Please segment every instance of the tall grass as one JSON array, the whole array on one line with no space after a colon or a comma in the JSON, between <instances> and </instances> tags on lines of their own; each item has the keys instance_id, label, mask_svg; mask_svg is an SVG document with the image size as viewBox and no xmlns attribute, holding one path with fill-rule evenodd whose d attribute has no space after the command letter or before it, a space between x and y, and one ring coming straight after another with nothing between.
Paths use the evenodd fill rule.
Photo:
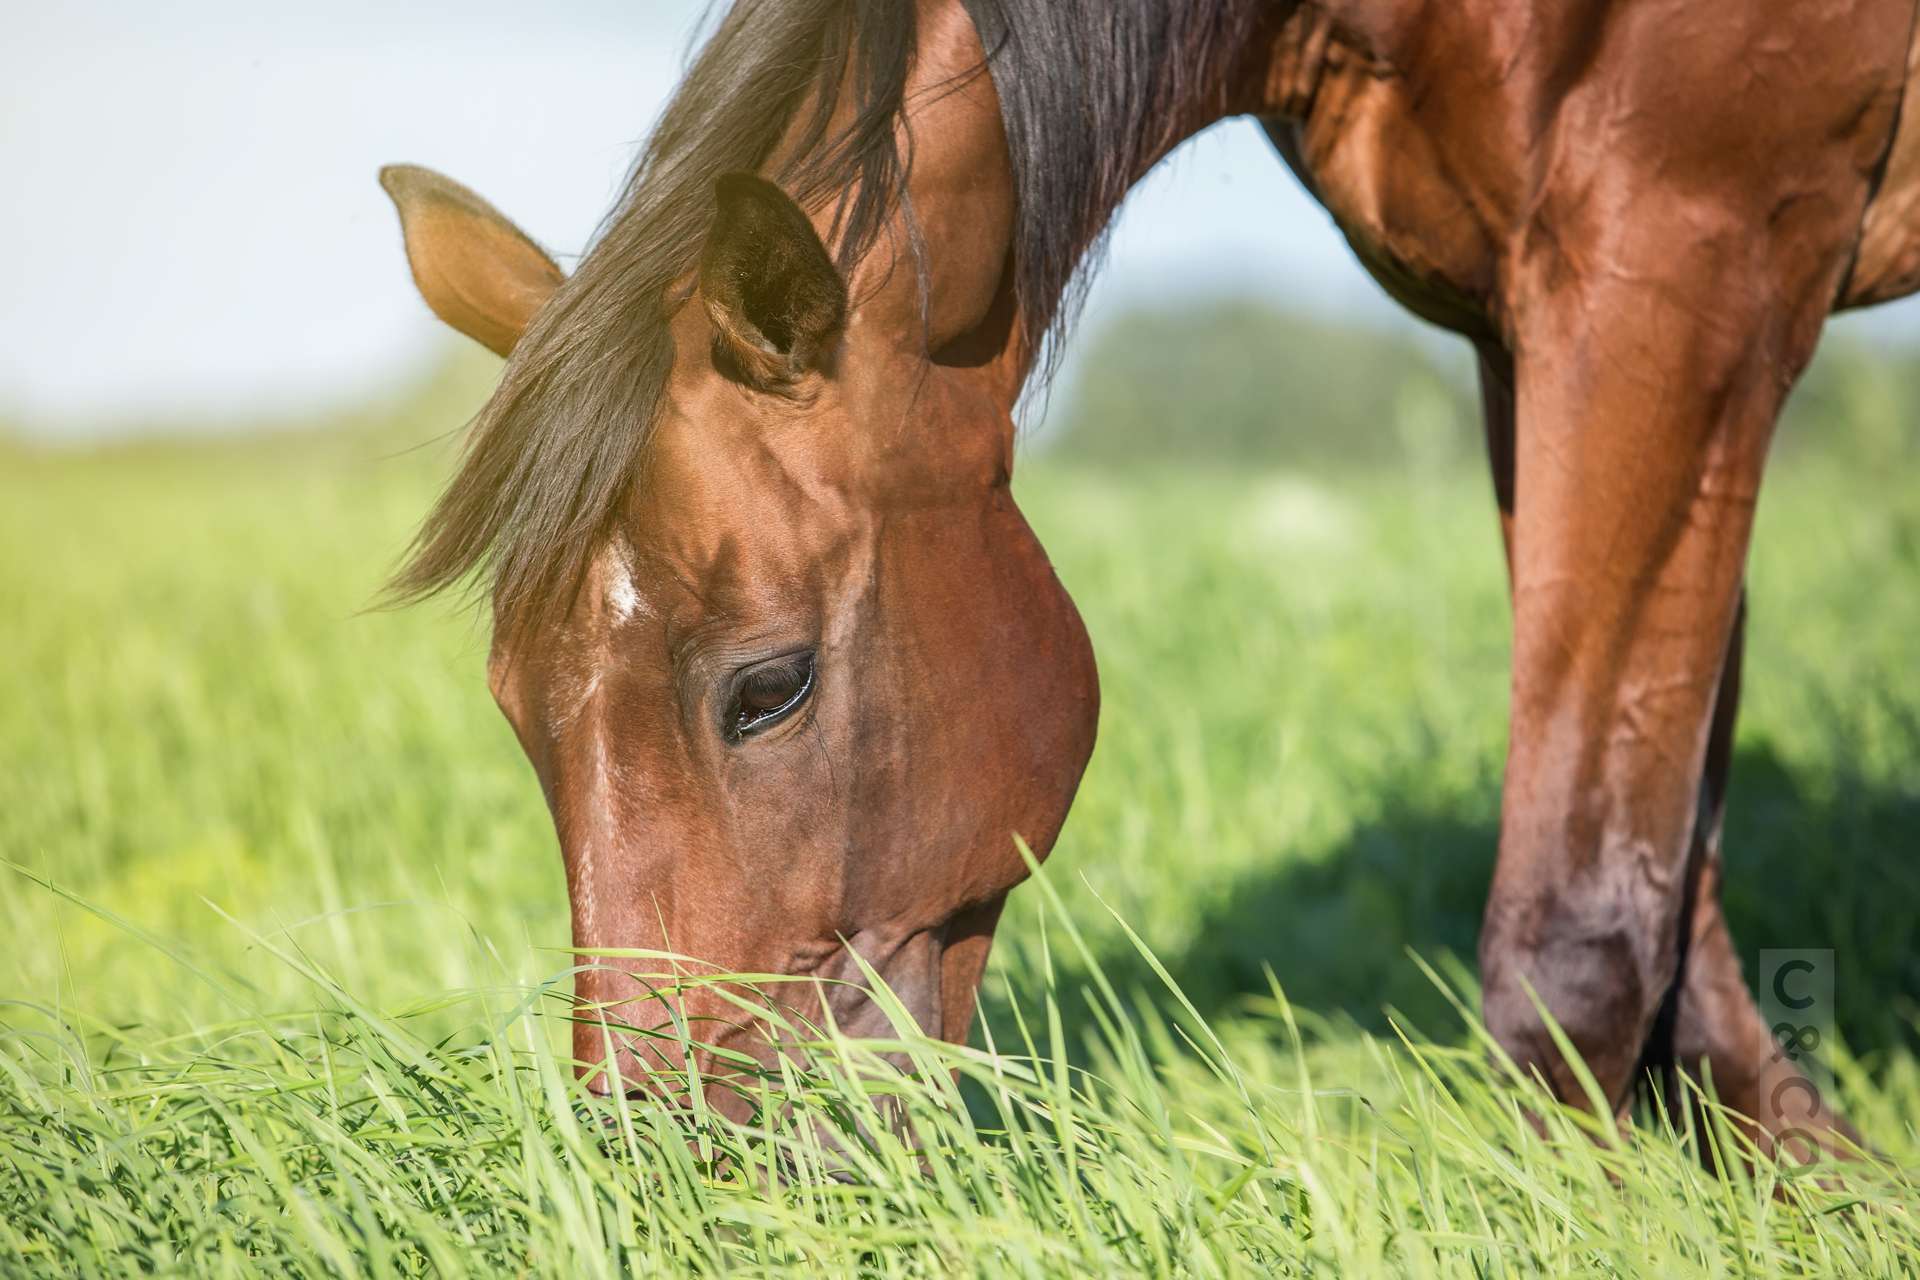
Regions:
<instances>
[{"instance_id":1,"label":"tall grass","mask_svg":"<svg viewBox=\"0 0 1920 1280\"><path fill-rule=\"evenodd\" d=\"M435 1273L940 1275L1530 1273L1902 1275L1920 1265L1913 1178L1887 1162L1862 1162L1837 1183L1763 1165L1749 1178L1724 1121L1708 1134L1659 1128L1610 1144L1591 1121L1493 1069L1485 1045L1448 1046L1408 1036L1365 1043L1367 1085L1320 1073L1277 982L1227 1030L1209 1025L1170 982L1155 1001L1127 1002L1093 969L1093 988L1006 1007L1018 1038L969 1050L926 1040L894 1004L896 1039L873 1042L791 1027L807 1061L767 1071L743 1089L755 1112L744 1122L583 1094L551 1046L560 1000L552 985L450 993L388 1014L372 1009L292 948L255 936L263 960L293 973L312 997L304 1006L151 1039L29 1006L0 1050L3 1242L23 1271L84 1275L132 1271L318 1275ZM1064 1001L1084 1002L1101 1026L1081 1063L1038 1048L1034 1029L1061 1026ZM1704 1144L1736 1171L1724 1182L1700 1171ZM1050 893L1045 908L1070 946L1085 946Z\"/></svg>"},{"instance_id":2,"label":"tall grass","mask_svg":"<svg viewBox=\"0 0 1920 1280\"><path fill-rule=\"evenodd\" d=\"M794 1272L830 1274L1911 1274L1919 1270L1916 1017L1920 719L1920 485L1806 451L1776 475L1760 514L1748 687L1728 830L1730 908L1741 947L1832 947L1837 958L1833 1095L1882 1155L1836 1177L1700 1172L1699 1147L1735 1140L1645 1115L1615 1144L1506 1076L1473 1024L1472 945L1491 859L1504 737L1507 609L1485 479L1444 466L1338 474L1028 467L1021 496L1093 629L1104 685L1102 740L1061 848L1008 909L972 1047L932 1044L903 1026L888 1044L852 1044L822 1028L808 1061L757 1080L752 1122L583 1096L566 1064L565 894L538 790L481 683L482 629L452 609L360 614L446 459L341 434L0 461L0 1269L29 1275Z\"/></svg>"}]
</instances>

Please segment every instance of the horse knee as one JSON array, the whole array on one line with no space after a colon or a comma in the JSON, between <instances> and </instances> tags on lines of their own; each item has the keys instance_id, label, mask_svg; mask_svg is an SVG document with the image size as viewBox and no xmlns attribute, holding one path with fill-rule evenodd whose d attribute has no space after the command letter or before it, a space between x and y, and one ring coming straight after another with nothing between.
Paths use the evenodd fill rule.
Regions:
<instances>
[{"instance_id":1,"label":"horse knee","mask_svg":"<svg viewBox=\"0 0 1920 1280\"><path fill-rule=\"evenodd\" d=\"M1489 905L1480 945L1484 1022L1492 1035L1523 1072L1537 1071L1563 1101L1585 1102L1585 1094L1552 1036L1542 1009L1557 1024L1613 1105L1618 1103L1630 1082L1654 1017L1672 982L1676 959L1672 928L1603 884L1555 885L1522 894L1496 891Z\"/></svg>"}]
</instances>

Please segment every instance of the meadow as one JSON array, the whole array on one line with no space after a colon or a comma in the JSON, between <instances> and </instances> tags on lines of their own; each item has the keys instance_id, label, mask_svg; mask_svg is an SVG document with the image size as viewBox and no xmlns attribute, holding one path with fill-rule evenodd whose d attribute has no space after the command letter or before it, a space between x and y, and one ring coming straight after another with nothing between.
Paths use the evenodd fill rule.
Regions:
<instances>
[{"instance_id":1,"label":"meadow","mask_svg":"<svg viewBox=\"0 0 1920 1280\"><path fill-rule=\"evenodd\" d=\"M1729 906L1740 948L1832 948L1837 962L1828 1094L1871 1138L1879 1157L1845 1169L1702 1172L1698 1150L1735 1139L1642 1110L1629 1131L1549 1108L1503 1074L1474 1025L1473 945L1492 859L1505 735L1508 611L1488 484L1471 451L1418 449L1363 466L1098 465L1037 453L1022 464L1019 497L1090 624L1103 680L1100 744L1058 851L1008 908L970 1048L899 1040L919 1069L906 1077L866 1069L881 1046L828 1042L809 1070L766 1080L763 1113L748 1125L581 1098L559 1053L571 959L560 865L537 785L483 685L484 623L446 603L394 613L364 610L451 459L447 443L403 452L459 417L458 381L343 422L267 436L53 451L0 443L0 1181L0 1270L8 1274L1018 1274L1909 1275L1920 1271L1920 669L1920 468L1809 437L1782 450L1756 535L1747 687L1728 824ZM917 1149L879 1122L889 1108L912 1117Z\"/></svg>"}]
</instances>

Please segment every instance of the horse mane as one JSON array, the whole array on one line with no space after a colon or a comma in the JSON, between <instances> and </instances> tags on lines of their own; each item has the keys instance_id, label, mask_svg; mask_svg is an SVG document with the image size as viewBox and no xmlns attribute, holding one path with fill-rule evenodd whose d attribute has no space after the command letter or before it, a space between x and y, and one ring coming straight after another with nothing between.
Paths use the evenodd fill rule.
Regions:
<instances>
[{"instance_id":1,"label":"horse mane","mask_svg":"<svg viewBox=\"0 0 1920 1280\"><path fill-rule=\"evenodd\" d=\"M771 177L805 207L833 207L831 244L844 271L872 247L903 196L910 156L898 134L916 41L912 0L736 0L697 55L577 268L518 341L494 393L471 425L460 467L420 528L387 591L391 602L407 603L465 583L489 587L497 619L512 629L564 614L641 466L674 356L666 320L680 300L672 290L694 271L714 214L714 181L726 171L762 169L791 129L797 142ZM964 0L982 41L1002 110L1016 197L1012 280L1041 383L1056 367L1059 337L1083 297L1087 264L1131 183L1174 140L1178 113L1238 50L1258 0ZM839 99L822 85L851 96L849 122L829 133Z\"/></svg>"}]
</instances>

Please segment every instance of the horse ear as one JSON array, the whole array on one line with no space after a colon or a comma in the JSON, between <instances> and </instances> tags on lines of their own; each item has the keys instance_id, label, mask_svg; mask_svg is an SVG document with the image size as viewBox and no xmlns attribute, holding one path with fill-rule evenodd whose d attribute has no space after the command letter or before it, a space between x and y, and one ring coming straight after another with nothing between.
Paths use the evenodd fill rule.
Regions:
<instances>
[{"instance_id":1,"label":"horse ear","mask_svg":"<svg viewBox=\"0 0 1920 1280\"><path fill-rule=\"evenodd\" d=\"M778 186L749 173L723 174L716 183L717 215L700 263L700 289L716 331L716 346L746 382L762 389L775 389L791 384L816 367L847 311L847 287L807 216Z\"/></svg>"},{"instance_id":2,"label":"horse ear","mask_svg":"<svg viewBox=\"0 0 1920 1280\"><path fill-rule=\"evenodd\" d=\"M467 188L431 170L413 165L391 165L380 170L380 181L399 211L411 273L422 296L440 320L504 357L509 354L535 314L564 280L564 274L544 251L488 203Z\"/></svg>"}]
</instances>

